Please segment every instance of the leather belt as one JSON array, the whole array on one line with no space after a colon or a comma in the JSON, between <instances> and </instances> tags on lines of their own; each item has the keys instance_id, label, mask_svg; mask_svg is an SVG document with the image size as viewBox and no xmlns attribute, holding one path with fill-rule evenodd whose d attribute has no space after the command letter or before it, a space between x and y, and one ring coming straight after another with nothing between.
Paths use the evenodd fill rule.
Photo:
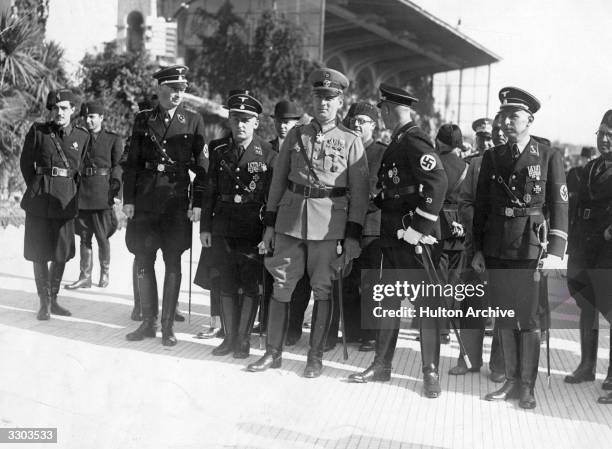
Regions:
<instances>
[{"instance_id":1,"label":"leather belt","mask_svg":"<svg viewBox=\"0 0 612 449\"><path fill-rule=\"evenodd\" d=\"M379 195L382 200L394 199L398 199L404 196L414 194L418 192L416 185L410 185L405 187L397 188L383 189Z\"/></svg>"},{"instance_id":2,"label":"leather belt","mask_svg":"<svg viewBox=\"0 0 612 449\"><path fill-rule=\"evenodd\" d=\"M54 177L65 177L69 178L74 176L76 174L76 170L70 168L50 167L36 167L36 174L43 175L48 175Z\"/></svg>"},{"instance_id":3,"label":"leather belt","mask_svg":"<svg viewBox=\"0 0 612 449\"><path fill-rule=\"evenodd\" d=\"M304 196L304 198L328 198L341 197L347 195L347 189L343 187L338 187L320 188L302 185L303 184L297 184L291 181L288 181L288 190L293 192Z\"/></svg>"},{"instance_id":4,"label":"leather belt","mask_svg":"<svg viewBox=\"0 0 612 449\"><path fill-rule=\"evenodd\" d=\"M263 200L259 201L254 194L220 194L219 197L222 202L237 203L235 204L246 203L263 203Z\"/></svg>"},{"instance_id":5,"label":"leather belt","mask_svg":"<svg viewBox=\"0 0 612 449\"><path fill-rule=\"evenodd\" d=\"M188 169L185 167L179 166L171 164L167 164L155 162L150 162L146 161L145 164L145 168L151 170L162 172L177 172L182 171Z\"/></svg>"},{"instance_id":6,"label":"leather belt","mask_svg":"<svg viewBox=\"0 0 612 449\"><path fill-rule=\"evenodd\" d=\"M495 210L496 214L504 216L510 218L530 216L536 216L543 215L541 208L535 207L524 208L510 207L496 207Z\"/></svg>"},{"instance_id":7,"label":"leather belt","mask_svg":"<svg viewBox=\"0 0 612 449\"><path fill-rule=\"evenodd\" d=\"M110 175L111 173L111 169L107 168L106 168L87 167L83 172L83 176L89 177L92 176L99 176Z\"/></svg>"}]
</instances>

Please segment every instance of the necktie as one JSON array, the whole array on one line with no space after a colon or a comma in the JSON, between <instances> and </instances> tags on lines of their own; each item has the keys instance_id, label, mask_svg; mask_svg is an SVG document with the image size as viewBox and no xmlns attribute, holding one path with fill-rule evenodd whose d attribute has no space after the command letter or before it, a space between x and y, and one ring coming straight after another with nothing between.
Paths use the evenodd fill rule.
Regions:
<instances>
[{"instance_id":1,"label":"necktie","mask_svg":"<svg viewBox=\"0 0 612 449\"><path fill-rule=\"evenodd\" d=\"M170 123L171 118L168 112L167 111L164 115L164 122L166 126Z\"/></svg>"},{"instance_id":2,"label":"necktie","mask_svg":"<svg viewBox=\"0 0 612 449\"><path fill-rule=\"evenodd\" d=\"M517 144L513 144L512 149L513 162L515 162L519 159L520 155L520 152Z\"/></svg>"}]
</instances>

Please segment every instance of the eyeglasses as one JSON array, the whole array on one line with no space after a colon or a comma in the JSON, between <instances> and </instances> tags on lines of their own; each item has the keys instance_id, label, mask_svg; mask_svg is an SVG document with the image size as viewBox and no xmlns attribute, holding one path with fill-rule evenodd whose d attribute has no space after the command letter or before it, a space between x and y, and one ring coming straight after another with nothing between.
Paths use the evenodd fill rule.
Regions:
<instances>
[{"instance_id":1,"label":"eyeglasses","mask_svg":"<svg viewBox=\"0 0 612 449\"><path fill-rule=\"evenodd\" d=\"M358 118L351 118L352 122L357 125L363 125L369 123L375 123L373 122L375 121L366 119Z\"/></svg>"},{"instance_id":2,"label":"eyeglasses","mask_svg":"<svg viewBox=\"0 0 612 449\"><path fill-rule=\"evenodd\" d=\"M601 130L597 130L595 134L599 137L605 137L608 141L612 141L612 132L606 132Z\"/></svg>"}]
</instances>

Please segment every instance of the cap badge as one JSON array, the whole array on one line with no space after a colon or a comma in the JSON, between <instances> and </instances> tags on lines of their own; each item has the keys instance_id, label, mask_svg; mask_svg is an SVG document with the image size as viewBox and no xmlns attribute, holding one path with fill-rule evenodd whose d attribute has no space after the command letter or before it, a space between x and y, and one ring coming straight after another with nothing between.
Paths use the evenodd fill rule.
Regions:
<instances>
[{"instance_id":1,"label":"cap badge","mask_svg":"<svg viewBox=\"0 0 612 449\"><path fill-rule=\"evenodd\" d=\"M249 98L245 97L242 96L238 98L242 101L240 102L243 103Z\"/></svg>"},{"instance_id":2,"label":"cap badge","mask_svg":"<svg viewBox=\"0 0 612 449\"><path fill-rule=\"evenodd\" d=\"M245 109L245 105L241 104L239 108L239 109L244 110Z\"/></svg>"},{"instance_id":3,"label":"cap badge","mask_svg":"<svg viewBox=\"0 0 612 449\"><path fill-rule=\"evenodd\" d=\"M323 86L326 87L330 87L331 83L328 79L327 79L323 81Z\"/></svg>"},{"instance_id":4,"label":"cap badge","mask_svg":"<svg viewBox=\"0 0 612 449\"><path fill-rule=\"evenodd\" d=\"M175 69L179 74L183 74L181 73L186 69L182 68L177 68Z\"/></svg>"}]
</instances>

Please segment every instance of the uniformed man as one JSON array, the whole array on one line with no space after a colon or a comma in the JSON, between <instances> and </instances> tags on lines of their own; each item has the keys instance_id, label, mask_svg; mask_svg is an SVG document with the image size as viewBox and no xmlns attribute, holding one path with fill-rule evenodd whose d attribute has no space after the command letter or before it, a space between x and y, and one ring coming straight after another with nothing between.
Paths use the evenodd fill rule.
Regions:
<instances>
[{"instance_id":1,"label":"uniformed man","mask_svg":"<svg viewBox=\"0 0 612 449\"><path fill-rule=\"evenodd\" d=\"M119 163L123 149L121 139L118 135L103 128L104 112L103 104L97 102L84 103L81 109L81 114L86 120L86 124L91 136L90 144L85 154L78 199L79 212L76 222L76 232L80 239L80 272L79 279L65 288L71 289L82 288L90 288L92 284L92 268L93 264L92 237L95 235L98 246L100 266L100 277L98 286L104 288L108 286L109 280L110 254L110 245L109 238L117 228L117 221L112 208L115 200L119 196L121 184L121 170Z\"/></svg>"},{"instance_id":2,"label":"uniformed man","mask_svg":"<svg viewBox=\"0 0 612 449\"><path fill-rule=\"evenodd\" d=\"M501 116L498 112L493 119L492 128L492 137L493 145L496 146L504 144L507 142L507 138L503 131L501 120Z\"/></svg>"},{"instance_id":3,"label":"uniformed man","mask_svg":"<svg viewBox=\"0 0 612 449\"><path fill-rule=\"evenodd\" d=\"M380 244L382 248L383 268L400 269L417 269L422 267L422 259L416 254L416 245L433 244L440 233L438 217L444 201L448 183L443 166L428 136L412 120L412 105L419 100L403 89L381 84L380 89L381 98L378 104L385 127L393 131L391 142L384 153L378 175L379 186L381 190L377 198L377 204L381 210ZM434 398L441 394L438 371L440 348L438 319L421 315L420 324L420 339L425 396ZM376 338L376 354L373 362L363 373L349 375L349 380L356 382L379 381L390 381L392 362L399 332L399 318L394 318L391 328L379 329ZM417 307L427 307L437 302L430 299L431 303L427 304L420 298L416 300ZM419 283L425 279L416 277L410 283ZM438 258L434 251L433 260Z\"/></svg>"},{"instance_id":4,"label":"uniformed man","mask_svg":"<svg viewBox=\"0 0 612 449\"><path fill-rule=\"evenodd\" d=\"M177 343L173 330L173 325L181 281L181 254L191 246L191 221L199 221L201 208L197 206L190 209L189 189L190 181L188 170L195 172L193 184L193 205L201 205L209 154L204 146L204 124L201 115L184 108L181 104L187 85L186 74L188 67L176 65L161 69L152 76L158 81L159 105L154 109L142 111L135 118L124 176L124 213L132 221L126 231L126 243L131 253L135 254L143 322L136 331L126 335L130 342L155 337L157 313L157 284L154 267L157 250L161 249L165 265L162 306L162 345L173 346Z\"/></svg>"},{"instance_id":5,"label":"uniformed man","mask_svg":"<svg viewBox=\"0 0 612 449\"><path fill-rule=\"evenodd\" d=\"M285 345L290 346L294 345L300 340L302 333L302 326L311 295L310 281L306 272L297 284L291 299L290 316ZM299 120L303 115L298 105L293 102L284 100L277 103L275 106L273 115L275 130L277 134L276 138L270 141L274 150L278 153L281 147L283 142L292 128L296 126ZM265 299L265 304L263 322L259 324L265 329L267 322L267 314L269 301L272 294L273 280L271 275L267 272Z\"/></svg>"},{"instance_id":6,"label":"uniformed man","mask_svg":"<svg viewBox=\"0 0 612 449\"><path fill-rule=\"evenodd\" d=\"M441 231L440 244L442 245L439 264L439 273L446 284L453 285L458 284L465 265L465 247L464 243L465 231L458 212L458 202L459 192L468 172L468 164L452 150L463 147L463 138L461 130L457 124L445 124L440 127L436 136L435 147L439 155L446 173L448 182L448 188L440 216L440 225ZM441 343L450 344L449 325L448 319L443 319L440 324L441 330Z\"/></svg>"},{"instance_id":7,"label":"uniformed man","mask_svg":"<svg viewBox=\"0 0 612 449\"><path fill-rule=\"evenodd\" d=\"M357 102L352 105L346 118L350 128L359 134L364 144L370 176L370 202L366 216L361 242L362 250L361 255L354 261L352 269L343 283L343 298L345 305L345 327L347 340L360 341L359 351L366 352L375 350L375 332L371 329L364 329L361 325L361 313L362 315L360 288L362 269L376 269L380 266L381 252L379 244L380 228L380 210L372 201L380 190L377 186L379 169L386 146L374 139L374 133L379 121L379 115L377 107L367 102ZM337 324L332 335L337 337Z\"/></svg>"},{"instance_id":8,"label":"uniformed man","mask_svg":"<svg viewBox=\"0 0 612 449\"><path fill-rule=\"evenodd\" d=\"M259 125L259 115L262 111L262 104L247 90L231 91L227 103L231 133L228 137L210 142L210 170L202 207L203 211L200 233L203 248L212 248L208 256L220 274L220 294L221 316L225 331L225 337L222 343L212 351L213 355L222 356L233 352L233 358L248 358L250 350L250 335L258 308L259 288L262 281L262 267L257 245L261 240L263 229L260 214L264 206L276 156L272 146L254 133ZM238 301L238 296L242 296L242 301Z\"/></svg>"},{"instance_id":9,"label":"uniformed man","mask_svg":"<svg viewBox=\"0 0 612 449\"><path fill-rule=\"evenodd\" d=\"M483 153L494 146L492 133L494 128L492 126L493 122L490 118L480 118L472 122L472 129L474 132L474 148L477 153L470 157L482 156Z\"/></svg>"},{"instance_id":10,"label":"uniformed man","mask_svg":"<svg viewBox=\"0 0 612 449\"><path fill-rule=\"evenodd\" d=\"M567 238L567 204L568 196L561 154L530 137L530 127L541 104L534 96L523 90L513 87L504 87L499 93L502 127L509 142L484 153L477 189L474 219L473 242L475 253L471 266L478 272L489 270L490 297L494 307L515 311L515 317L496 317L504 356L506 381L499 390L486 395L485 400L505 400L518 397L520 408L535 408L534 388L537 375L540 349L540 334L537 315L539 299L534 283L534 274L543 251L542 243L547 236L548 243L547 256L544 260L544 268L561 267ZM547 218L551 228L546 230Z\"/></svg>"},{"instance_id":11,"label":"uniformed man","mask_svg":"<svg viewBox=\"0 0 612 449\"><path fill-rule=\"evenodd\" d=\"M505 137L500 127L500 117L498 113L493 121L485 118L476 120L472 126L476 133L481 139L476 138L478 154L465 160L469 162L467 174L460 187L458 201L458 209L460 221L465 231L465 237L464 241L466 262L471 262L474 254L472 242L473 216L477 185L484 152L492 148L486 143L494 134L498 142L505 142ZM483 362L483 345L485 333L486 319L482 317L475 317L467 316L467 311L481 309L490 305L488 298L473 297L464 299L461 304L464 314L460 320L460 333L464 348L473 367L468 369L462 352L459 356L457 364L448 371L450 375L466 375L469 371L479 372ZM494 328L489 365L490 371L489 378L494 382L499 383L505 380L503 362L497 329ZM463 276L464 282L474 285L485 285L489 282L487 273L476 273L470 266L466 266ZM494 132L492 124L497 128Z\"/></svg>"},{"instance_id":12,"label":"uniformed man","mask_svg":"<svg viewBox=\"0 0 612 449\"><path fill-rule=\"evenodd\" d=\"M70 312L58 304L57 298L66 262L75 256L74 230L74 220L78 211L77 198L78 180L85 150L89 142L89 134L86 129L71 124L71 117L75 110L78 98L68 88L48 93L46 108L51 111L51 122L33 124L26 136L20 159L20 167L27 189L20 204L26 213L24 247L24 258L33 262L35 280L40 303L40 308L37 314L37 320L50 320L50 313L63 316L71 316Z\"/></svg>"},{"instance_id":13,"label":"uniformed man","mask_svg":"<svg viewBox=\"0 0 612 449\"><path fill-rule=\"evenodd\" d=\"M323 351L332 313L332 280L360 252L359 241L368 204L368 170L362 142L358 135L344 127L336 116L343 103L343 91L350 83L341 72L323 67L312 72L309 78L312 87L312 103L314 119L310 124L296 127L290 131L278 155L265 214L266 229L262 243L266 250L275 252L266 261L266 267L274 277L274 289L269 308L266 352L260 360L247 366L249 371L260 371L281 366L282 349L289 312L289 304L294 288L307 270L315 300L311 330L310 345L304 376L310 378L321 375Z\"/></svg>"},{"instance_id":14,"label":"uniformed man","mask_svg":"<svg viewBox=\"0 0 612 449\"><path fill-rule=\"evenodd\" d=\"M598 157L598 153L596 148L591 146L582 147L580 157L577 166L573 167L566 173L567 185L569 197L569 229L568 250L571 245L571 240L574 234L572 230L574 222L577 217L576 212L576 206L581 179L584 173L584 166L590 161Z\"/></svg>"},{"instance_id":15,"label":"uniformed man","mask_svg":"<svg viewBox=\"0 0 612 449\"><path fill-rule=\"evenodd\" d=\"M597 133L597 147L601 155L585 165L581 175L575 199L574 217L572 221L568 252L569 256L567 273L569 290L580 309L579 326L580 330L581 360L576 370L565 378L566 383L578 383L595 380L595 373L597 360L599 312L606 313L610 308L610 291L609 270L612 266L612 237L611 231L612 214L612 109L605 113ZM612 365L609 365L607 376L602 385L604 390L612 390ZM612 393L598 399L600 403L612 404ZM612 349L610 349L610 362L612 362ZM583 151L589 156L592 150Z\"/></svg>"}]
</instances>

